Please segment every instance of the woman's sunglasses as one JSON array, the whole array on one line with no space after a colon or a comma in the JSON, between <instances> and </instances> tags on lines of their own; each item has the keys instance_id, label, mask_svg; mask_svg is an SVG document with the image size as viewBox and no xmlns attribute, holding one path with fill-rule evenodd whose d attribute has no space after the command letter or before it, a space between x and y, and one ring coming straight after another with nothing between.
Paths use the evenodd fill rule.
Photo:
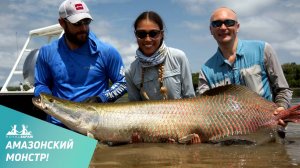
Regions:
<instances>
[{"instance_id":1,"label":"woman's sunglasses","mask_svg":"<svg viewBox=\"0 0 300 168\"><path fill-rule=\"evenodd\" d=\"M229 19L227 19L223 21L221 20L216 20L211 22L211 26L215 28L220 27L224 24L226 27L230 27L235 25L237 22L237 21Z\"/></svg>"},{"instance_id":2,"label":"woman's sunglasses","mask_svg":"<svg viewBox=\"0 0 300 168\"><path fill-rule=\"evenodd\" d=\"M136 37L140 39L143 39L147 37L148 34L150 38L154 39L158 37L159 35L163 30L152 30L148 31L142 30L136 30L135 33Z\"/></svg>"}]
</instances>

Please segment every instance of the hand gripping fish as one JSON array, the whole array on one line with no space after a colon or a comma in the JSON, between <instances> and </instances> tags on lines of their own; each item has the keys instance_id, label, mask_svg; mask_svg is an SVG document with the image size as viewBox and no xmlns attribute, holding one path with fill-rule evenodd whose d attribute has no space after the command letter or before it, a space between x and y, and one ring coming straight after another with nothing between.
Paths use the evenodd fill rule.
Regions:
<instances>
[{"instance_id":1,"label":"hand gripping fish","mask_svg":"<svg viewBox=\"0 0 300 168\"><path fill-rule=\"evenodd\" d=\"M85 135L91 135L96 139L103 143L130 143L133 134L137 134L141 138L143 142L164 142L170 138L180 143L189 143L193 134L198 134L202 142L210 142L215 143L230 140L244 140L252 142L256 144L268 142L273 140L280 139L277 135L278 125L278 120L281 119L287 122L300 122L300 105L295 106L288 109L275 116L272 114L277 107L275 103L266 100L254 92L243 86L229 85L210 90L203 96L193 98L173 100L147 101L116 103L78 103L57 98L50 95L41 94L39 98L33 98L33 104L40 109L58 119L70 129Z\"/></svg>"}]
</instances>

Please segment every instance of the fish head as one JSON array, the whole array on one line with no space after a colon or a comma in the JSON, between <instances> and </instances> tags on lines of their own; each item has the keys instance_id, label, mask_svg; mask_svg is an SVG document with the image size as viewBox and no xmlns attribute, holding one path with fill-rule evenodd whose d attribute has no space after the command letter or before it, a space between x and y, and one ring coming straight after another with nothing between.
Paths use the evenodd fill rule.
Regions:
<instances>
[{"instance_id":1,"label":"fish head","mask_svg":"<svg viewBox=\"0 0 300 168\"><path fill-rule=\"evenodd\" d=\"M76 110L71 109L73 108L72 103L73 102L62 99L53 96L45 93L42 93L37 97L32 98L32 101L35 106L49 115L53 116L59 120L68 127L71 128L75 126L80 124L80 118L81 113L76 113Z\"/></svg>"},{"instance_id":2,"label":"fish head","mask_svg":"<svg viewBox=\"0 0 300 168\"><path fill-rule=\"evenodd\" d=\"M41 110L45 112L50 115L52 115L54 108L55 104L56 104L60 103L58 99L51 95L44 93L42 93L37 97L32 98L32 101L34 105L35 106Z\"/></svg>"},{"instance_id":3,"label":"fish head","mask_svg":"<svg viewBox=\"0 0 300 168\"><path fill-rule=\"evenodd\" d=\"M61 122L69 128L73 130L76 130L81 133L86 134L87 130L88 130L94 127L98 122L94 116L94 113L90 113L86 112L89 111L84 107L90 107L83 103L74 102L56 97L48 94L42 93L41 93L39 97L33 97L32 101L35 106L49 115L50 115L61 121Z\"/></svg>"}]
</instances>

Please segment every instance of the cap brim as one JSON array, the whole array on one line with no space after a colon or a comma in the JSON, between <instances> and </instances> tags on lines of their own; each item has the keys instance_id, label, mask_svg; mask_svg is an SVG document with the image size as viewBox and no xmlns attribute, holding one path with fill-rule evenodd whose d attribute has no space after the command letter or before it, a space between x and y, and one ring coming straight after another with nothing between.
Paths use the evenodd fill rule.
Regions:
<instances>
[{"instance_id":1,"label":"cap brim","mask_svg":"<svg viewBox=\"0 0 300 168\"><path fill-rule=\"evenodd\" d=\"M68 17L66 19L72 23L75 23L83 19L90 18L88 19L92 19L91 15L88 13L78 13L80 14L76 14Z\"/></svg>"}]
</instances>

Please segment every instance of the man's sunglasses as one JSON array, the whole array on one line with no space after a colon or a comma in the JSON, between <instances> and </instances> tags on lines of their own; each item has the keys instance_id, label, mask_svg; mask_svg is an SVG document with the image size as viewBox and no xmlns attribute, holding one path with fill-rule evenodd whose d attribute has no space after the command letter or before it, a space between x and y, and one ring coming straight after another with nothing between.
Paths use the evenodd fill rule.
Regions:
<instances>
[{"instance_id":1,"label":"man's sunglasses","mask_svg":"<svg viewBox=\"0 0 300 168\"><path fill-rule=\"evenodd\" d=\"M229 19L227 19L223 21L221 20L216 20L211 22L211 26L215 28L217 27L221 27L223 24L227 27L229 27L234 26L237 22L237 21Z\"/></svg>"},{"instance_id":2,"label":"man's sunglasses","mask_svg":"<svg viewBox=\"0 0 300 168\"><path fill-rule=\"evenodd\" d=\"M71 23L69 20L65 19L64 20L66 21L73 25L73 26L78 27L82 26L83 25L89 25L90 24L92 20L90 19L84 19L79 21L75 23Z\"/></svg>"},{"instance_id":3,"label":"man's sunglasses","mask_svg":"<svg viewBox=\"0 0 300 168\"><path fill-rule=\"evenodd\" d=\"M158 37L158 35L164 30L152 30L148 31L142 30L136 30L135 33L136 37L140 39L143 39L147 37L148 34L149 36L149 37L154 39Z\"/></svg>"}]
</instances>

